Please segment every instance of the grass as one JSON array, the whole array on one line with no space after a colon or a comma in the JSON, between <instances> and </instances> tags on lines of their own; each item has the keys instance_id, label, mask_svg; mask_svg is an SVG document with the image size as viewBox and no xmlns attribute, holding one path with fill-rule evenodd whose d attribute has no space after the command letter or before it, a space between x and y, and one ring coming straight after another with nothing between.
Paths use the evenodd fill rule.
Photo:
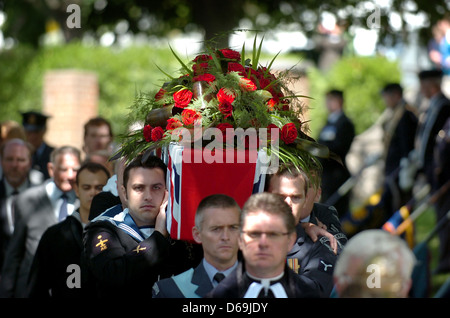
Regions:
<instances>
[{"instance_id":1,"label":"grass","mask_svg":"<svg viewBox=\"0 0 450 318\"><path fill-rule=\"evenodd\" d=\"M428 234L432 231L436 224L436 214L433 208L429 208L415 221L416 233L415 231L416 244L417 244L425 240ZM437 234L432 237L428 244L431 259L430 260L430 267L431 273L435 267L436 269L439 253L439 240ZM431 288L430 297L433 297L434 295L450 276L450 272L446 274L437 274L431 276Z\"/></svg>"}]
</instances>

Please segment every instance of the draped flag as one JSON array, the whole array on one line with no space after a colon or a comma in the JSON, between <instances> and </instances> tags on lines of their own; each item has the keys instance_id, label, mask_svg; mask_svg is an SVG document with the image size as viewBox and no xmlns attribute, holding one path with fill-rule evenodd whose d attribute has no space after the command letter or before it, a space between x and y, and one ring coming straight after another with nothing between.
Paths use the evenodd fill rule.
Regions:
<instances>
[{"instance_id":1,"label":"draped flag","mask_svg":"<svg viewBox=\"0 0 450 318\"><path fill-rule=\"evenodd\" d=\"M250 150L227 149L222 151L216 149L215 155L219 156L223 155L223 162L206 162L202 155L203 148L198 149L192 148L185 149L181 144L170 144L163 156L167 163L168 168L167 183L169 194L169 200L167 210L167 228L172 238L177 239L192 241L192 228L195 224L195 212L200 201L207 196L219 193L228 195L234 198L241 207L252 194L264 191L265 177L263 164L268 162L266 153L262 150L253 154L256 160L252 160L252 154ZM227 157L228 150L234 153ZM227 159L234 159L231 163Z\"/></svg>"}]
</instances>

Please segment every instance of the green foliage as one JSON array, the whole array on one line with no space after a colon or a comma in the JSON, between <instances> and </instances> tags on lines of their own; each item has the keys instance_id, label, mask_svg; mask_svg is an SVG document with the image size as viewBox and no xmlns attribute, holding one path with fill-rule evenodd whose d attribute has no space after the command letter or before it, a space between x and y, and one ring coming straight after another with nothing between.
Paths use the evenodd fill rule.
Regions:
<instances>
[{"instance_id":1,"label":"green foliage","mask_svg":"<svg viewBox=\"0 0 450 318\"><path fill-rule=\"evenodd\" d=\"M24 83L26 80L26 74L36 54L36 52L31 48L27 46L23 46L20 50L16 50L6 51L0 54L0 110L0 121L9 119L20 120L20 115L19 110L23 110L31 108L36 110L35 99L29 98L31 94L29 90L33 90L35 87L28 87L27 91L23 91Z\"/></svg>"},{"instance_id":2,"label":"green foliage","mask_svg":"<svg viewBox=\"0 0 450 318\"><path fill-rule=\"evenodd\" d=\"M95 72L98 76L99 90L99 114L112 122L114 134L120 134L127 130L125 118L128 114L136 96L142 91L154 90L161 86L161 81L164 76L158 68L173 72L170 66L176 62L168 49L157 49L147 46L133 47L125 49L108 48L97 46L86 46L79 43L74 43L63 46L48 47L35 50L29 47L19 46L11 50L0 52L0 83L0 103L1 107L0 120L12 119L21 122L20 111L33 110L42 110L42 92L44 75L47 71L59 69L77 69Z\"/></svg>"},{"instance_id":3,"label":"green foliage","mask_svg":"<svg viewBox=\"0 0 450 318\"><path fill-rule=\"evenodd\" d=\"M321 128L325 123L327 115L327 111L325 105L325 93L329 90L334 88L344 91L344 109L347 115L353 120L357 134L361 133L372 125L383 111L385 107L380 95L380 91L384 85L390 82L400 82L401 76L400 70L396 62L392 62L381 56L369 57L352 57L344 58L335 64L333 68L326 74L322 73L313 67L309 72L308 76L310 83L311 90L309 95L314 98L310 103L310 127L313 137L317 138Z\"/></svg>"}]
</instances>

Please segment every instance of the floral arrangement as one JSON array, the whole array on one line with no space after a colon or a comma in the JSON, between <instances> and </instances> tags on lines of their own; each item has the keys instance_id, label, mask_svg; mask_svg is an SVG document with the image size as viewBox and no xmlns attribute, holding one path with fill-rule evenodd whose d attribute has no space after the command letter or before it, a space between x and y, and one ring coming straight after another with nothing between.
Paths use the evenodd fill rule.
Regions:
<instances>
[{"instance_id":1,"label":"floral arrangement","mask_svg":"<svg viewBox=\"0 0 450 318\"><path fill-rule=\"evenodd\" d=\"M292 94L287 85L289 71L281 72L275 76L271 70L276 55L267 67L259 65L262 39L258 49L255 37L251 59L245 59L245 44L240 52L229 48L221 49L206 48L206 52L198 55L188 63L184 63L171 48L172 52L181 65L180 75L175 77L161 70L168 78L162 87L156 92L142 93L136 97L130 117L132 121L146 119L143 127L132 131L123 137L122 147L119 154L131 158L145 151L150 152L156 149L181 140L178 128L194 129L195 125L205 128L215 127L225 132L227 128L270 128L269 132L277 129L280 140L277 152L273 154L279 156L280 162L290 162L304 169L311 164L318 164L317 157L327 157L329 153L327 148L319 145L302 130L307 126L299 120L303 112L303 107L298 98L303 96ZM266 149L269 155L275 151L267 142Z\"/></svg>"}]
</instances>

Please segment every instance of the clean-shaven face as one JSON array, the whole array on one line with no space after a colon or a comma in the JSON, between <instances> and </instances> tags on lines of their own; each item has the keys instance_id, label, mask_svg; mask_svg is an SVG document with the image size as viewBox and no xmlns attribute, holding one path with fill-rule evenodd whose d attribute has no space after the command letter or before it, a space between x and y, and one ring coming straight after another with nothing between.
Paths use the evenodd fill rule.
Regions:
<instances>
[{"instance_id":1,"label":"clean-shaven face","mask_svg":"<svg viewBox=\"0 0 450 318\"><path fill-rule=\"evenodd\" d=\"M137 226L151 226L155 225L155 221L158 214L165 195L165 176L163 171L158 168L149 168L138 167L130 169L128 181L126 189L126 199L130 213Z\"/></svg>"}]
</instances>

